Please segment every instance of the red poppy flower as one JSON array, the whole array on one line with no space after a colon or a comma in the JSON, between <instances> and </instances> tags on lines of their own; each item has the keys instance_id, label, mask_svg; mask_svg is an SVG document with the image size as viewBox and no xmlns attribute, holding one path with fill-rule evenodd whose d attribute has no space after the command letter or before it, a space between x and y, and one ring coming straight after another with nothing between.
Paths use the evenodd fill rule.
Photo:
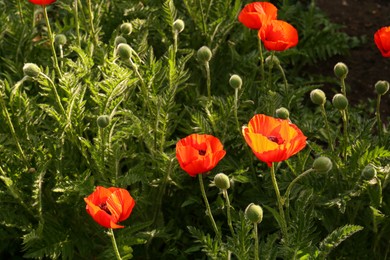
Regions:
<instances>
[{"instance_id":1,"label":"red poppy flower","mask_svg":"<svg viewBox=\"0 0 390 260\"><path fill-rule=\"evenodd\" d=\"M307 138L296 125L292 124L288 120L284 120L267 116L262 114L258 114L251 119L247 127L243 127L242 132L247 143L251 148L257 158L262 161L267 163L270 168L273 162L279 162L287 159L297 153L305 147Z\"/></svg>"},{"instance_id":2,"label":"red poppy flower","mask_svg":"<svg viewBox=\"0 0 390 260\"><path fill-rule=\"evenodd\" d=\"M390 26L386 27L383 27L377 31L376 32L374 35L374 40L376 45L380 51L383 57L390 57Z\"/></svg>"},{"instance_id":3,"label":"red poppy flower","mask_svg":"<svg viewBox=\"0 0 390 260\"><path fill-rule=\"evenodd\" d=\"M125 226L117 225L117 223L125 220L129 217L135 204L134 200L126 189L112 187L107 189L101 186L97 186L94 192L83 200L87 203L86 209L87 211L97 223L104 227L109 228L122 228Z\"/></svg>"},{"instance_id":4,"label":"red poppy flower","mask_svg":"<svg viewBox=\"0 0 390 260\"><path fill-rule=\"evenodd\" d=\"M176 156L181 167L185 171L191 176L194 177L198 174L201 174L212 170L225 155L227 151L223 150L223 146L219 139L211 135L203 134L192 134L184 138L179 141L176 146Z\"/></svg>"},{"instance_id":5,"label":"red poppy flower","mask_svg":"<svg viewBox=\"0 0 390 260\"><path fill-rule=\"evenodd\" d=\"M243 8L238 17L239 21L249 28L259 30L265 22L267 20L273 20L277 18L277 8L272 4L268 2L255 2L248 4Z\"/></svg>"},{"instance_id":6,"label":"red poppy flower","mask_svg":"<svg viewBox=\"0 0 390 260\"><path fill-rule=\"evenodd\" d=\"M55 2L57 0L29 0L29 2L30 2L37 5L49 5Z\"/></svg>"},{"instance_id":7,"label":"red poppy flower","mask_svg":"<svg viewBox=\"0 0 390 260\"><path fill-rule=\"evenodd\" d=\"M283 51L292 47L296 46L298 43L298 33L296 29L290 24L284 21L280 20L271 20L266 23L259 31L258 36L264 44L265 48L269 51Z\"/></svg>"}]
</instances>

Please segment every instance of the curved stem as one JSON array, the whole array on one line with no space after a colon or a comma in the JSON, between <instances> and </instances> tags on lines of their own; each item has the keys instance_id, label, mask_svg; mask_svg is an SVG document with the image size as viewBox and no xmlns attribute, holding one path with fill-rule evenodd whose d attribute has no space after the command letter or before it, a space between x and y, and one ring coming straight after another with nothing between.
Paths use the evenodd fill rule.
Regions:
<instances>
[{"instance_id":1,"label":"curved stem","mask_svg":"<svg viewBox=\"0 0 390 260\"><path fill-rule=\"evenodd\" d=\"M109 230L109 235L111 239L113 247L115 254L117 260L122 260L122 259L119 252L116 241L113 230L111 227Z\"/></svg>"},{"instance_id":2,"label":"curved stem","mask_svg":"<svg viewBox=\"0 0 390 260\"><path fill-rule=\"evenodd\" d=\"M58 93L55 85L53 81L45 74L41 72L39 75L43 76L44 78L48 80L53 89L55 96L57 102L61 110L65 117L67 117L67 115L61 101L60 97Z\"/></svg>"},{"instance_id":3,"label":"curved stem","mask_svg":"<svg viewBox=\"0 0 390 260\"><path fill-rule=\"evenodd\" d=\"M207 214L209 217L216 235L219 239L220 237L219 231L218 229L212 214L211 210L206 194L204 187L203 180L203 176L202 174L198 174L198 178L202 195L206 206Z\"/></svg>"},{"instance_id":4,"label":"curved stem","mask_svg":"<svg viewBox=\"0 0 390 260\"><path fill-rule=\"evenodd\" d=\"M227 220L229 228L231 232L232 236L234 236L234 230L232 224L230 209L231 207L229 198L228 193L226 189L224 189L223 192L223 196L225 197L227 210Z\"/></svg>"},{"instance_id":5,"label":"curved stem","mask_svg":"<svg viewBox=\"0 0 390 260\"><path fill-rule=\"evenodd\" d=\"M43 11L47 27L49 39L53 57L54 67L59 77L62 77L62 74L58 64L58 61L55 49L54 42L54 37L51 29L49 20L47 12L47 8L46 5L43 5Z\"/></svg>"},{"instance_id":6,"label":"curved stem","mask_svg":"<svg viewBox=\"0 0 390 260\"><path fill-rule=\"evenodd\" d=\"M287 189L283 198L283 204L285 204L287 209L288 209L289 205L289 196L293 186L296 185L294 184L309 173L315 170L311 168L301 174L296 177L289 185Z\"/></svg>"},{"instance_id":7,"label":"curved stem","mask_svg":"<svg viewBox=\"0 0 390 260\"><path fill-rule=\"evenodd\" d=\"M281 228L283 236L287 241L287 225L285 216L283 208L283 203L278 186L275 174L274 163L272 163L271 168L271 176L272 182L275 192L277 198L277 202L279 210L281 224Z\"/></svg>"},{"instance_id":8,"label":"curved stem","mask_svg":"<svg viewBox=\"0 0 390 260\"><path fill-rule=\"evenodd\" d=\"M326 113L325 108L323 103L321 106L321 111L323 118L325 122L326 129L328 137L328 141L332 151L334 151L334 149L333 142L331 137L329 124L327 118L327 117Z\"/></svg>"},{"instance_id":9,"label":"curved stem","mask_svg":"<svg viewBox=\"0 0 390 260\"><path fill-rule=\"evenodd\" d=\"M253 226L254 224L253 235L255 240L254 245L255 243L254 248L254 258L255 260L259 260L259 248L258 231L258 223L254 223Z\"/></svg>"},{"instance_id":10,"label":"curved stem","mask_svg":"<svg viewBox=\"0 0 390 260\"><path fill-rule=\"evenodd\" d=\"M383 130L383 126L381 121L380 112L381 95L378 95L377 99L376 110L376 118L378 126L378 129L379 141L381 138Z\"/></svg>"},{"instance_id":11,"label":"curved stem","mask_svg":"<svg viewBox=\"0 0 390 260\"><path fill-rule=\"evenodd\" d=\"M279 64L278 63L278 68L280 71L282 75L283 80L285 88L285 91L287 95L288 87L288 83L286 78L285 73L281 65Z\"/></svg>"}]
</instances>

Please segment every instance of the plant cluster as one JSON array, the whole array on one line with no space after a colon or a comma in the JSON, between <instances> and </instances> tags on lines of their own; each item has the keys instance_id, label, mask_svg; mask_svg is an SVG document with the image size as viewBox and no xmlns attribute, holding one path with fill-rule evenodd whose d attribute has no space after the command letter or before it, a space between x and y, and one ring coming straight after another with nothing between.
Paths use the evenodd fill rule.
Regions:
<instances>
[{"instance_id":1,"label":"plant cluster","mask_svg":"<svg viewBox=\"0 0 390 260\"><path fill-rule=\"evenodd\" d=\"M372 83L377 94L376 107L365 108L348 102L348 65L341 62L334 65L334 75L341 88L331 95L324 85L305 79L304 67L337 54L344 54L360 40L338 32L338 26L329 22L312 2L308 4L298 1L250 2L238 0L128 1L54 0L0 1L0 85L0 257L6 259L288 259L362 259L366 258L385 259L389 256L390 209L389 204L390 148L389 116L380 114L381 97L388 94L389 84L384 78ZM373 37L384 58L390 53L390 27L383 27Z\"/></svg>"}]
</instances>

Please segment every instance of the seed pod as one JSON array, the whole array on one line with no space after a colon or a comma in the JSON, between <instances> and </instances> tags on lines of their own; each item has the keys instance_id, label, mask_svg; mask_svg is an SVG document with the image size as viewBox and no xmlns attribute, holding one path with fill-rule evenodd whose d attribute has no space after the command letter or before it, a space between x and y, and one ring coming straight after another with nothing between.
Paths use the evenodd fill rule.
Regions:
<instances>
[{"instance_id":1,"label":"seed pod","mask_svg":"<svg viewBox=\"0 0 390 260\"><path fill-rule=\"evenodd\" d=\"M230 77L229 82L230 86L236 89L240 89L242 85L242 80L240 76L236 74L235 74Z\"/></svg>"},{"instance_id":2,"label":"seed pod","mask_svg":"<svg viewBox=\"0 0 390 260\"><path fill-rule=\"evenodd\" d=\"M117 36L114 41L115 47L116 47L120 44L122 43L127 44L127 40L122 36Z\"/></svg>"},{"instance_id":3,"label":"seed pod","mask_svg":"<svg viewBox=\"0 0 390 260\"><path fill-rule=\"evenodd\" d=\"M107 115L102 115L98 117L97 120L97 124L100 128L104 128L108 126L110 122L110 117Z\"/></svg>"},{"instance_id":4,"label":"seed pod","mask_svg":"<svg viewBox=\"0 0 390 260\"><path fill-rule=\"evenodd\" d=\"M130 59L132 51L131 47L129 45L125 43L120 43L117 47L117 54L121 59L128 60Z\"/></svg>"},{"instance_id":5,"label":"seed pod","mask_svg":"<svg viewBox=\"0 0 390 260\"><path fill-rule=\"evenodd\" d=\"M321 173L325 173L329 172L332 168L333 165L331 160L327 157L323 156L319 156L321 157L316 158L313 163L312 168L317 172Z\"/></svg>"},{"instance_id":6,"label":"seed pod","mask_svg":"<svg viewBox=\"0 0 390 260\"><path fill-rule=\"evenodd\" d=\"M55 43L58 45L65 45L67 42L67 37L63 34L57 34L55 37Z\"/></svg>"},{"instance_id":7,"label":"seed pod","mask_svg":"<svg viewBox=\"0 0 390 260\"><path fill-rule=\"evenodd\" d=\"M173 25L173 29L178 33L180 33L184 30L185 26L185 24L183 20L179 19L175 20L177 21L174 21Z\"/></svg>"},{"instance_id":8,"label":"seed pod","mask_svg":"<svg viewBox=\"0 0 390 260\"><path fill-rule=\"evenodd\" d=\"M341 62L338 62L334 67L334 74L335 74L337 78L341 79L346 78L346 77L348 73L348 67L346 66L347 65Z\"/></svg>"},{"instance_id":9,"label":"seed pod","mask_svg":"<svg viewBox=\"0 0 390 260\"><path fill-rule=\"evenodd\" d=\"M333 96L332 102L334 107L340 110L345 110L347 108L348 104L348 99L342 94L337 94Z\"/></svg>"},{"instance_id":10,"label":"seed pod","mask_svg":"<svg viewBox=\"0 0 390 260\"><path fill-rule=\"evenodd\" d=\"M252 203L248 205L245 211L245 215L247 219L251 221L253 223L259 223L262 221L263 217L263 212L262 208L258 205L256 205L253 203Z\"/></svg>"},{"instance_id":11,"label":"seed pod","mask_svg":"<svg viewBox=\"0 0 390 260\"><path fill-rule=\"evenodd\" d=\"M389 89L389 82L384 80L380 80L382 81L378 81L375 85L375 88L379 96L380 95L384 95Z\"/></svg>"},{"instance_id":12,"label":"seed pod","mask_svg":"<svg viewBox=\"0 0 390 260\"><path fill-rule=\"evenodd\" d=\"M278 118L285 119L289 119L289 110L283 107L279 107L281 108L276 109L276 115Z\"/></svg>"},{"instance_id":13,"label":"seed pod","mask_svg":"<svg viewBox=\"0 0 390 260\"><path fill-rule=\"evenodd\" d=\"M120 26L120 30L123 34L127 35L130 35L132 32L132 24L130 23L124 23Z\"/></svg>"},{"instance_id":14,"label":"seed pod","mask_svg":"<svg viewBox=\"0 0 390 260\"><path fill-rule=\"evenodd\" d=\"M209 62L211 60L212 56L211 50L206 46L204 46L200 48L197 52L197 57L199 61L204 62Z\"/></svg>"},{"instance_id":15,"label":"seed pod","mask_svg":"<svg viewBox=\"0 0 390 260\"><path fill-rule=\"evenodd\" d=\"M23 67L23 71L26 76L33 77L33 78L38 76L41 72L41 69L34 63L25 63Z\"/></svg>"},{"instance_id":16,"label":"seed pod","mask_svg":"<svg viewBox=\"0 0 390 260\"><path fill-rule=\"evenodd\" d=\"M376 176L377 172L375 168L371 165L370 164L366 166L365 167L362 171L361 175L363 179L367 180L371 180L372 179Z\"/></svg>"},{"instance_id":17,"label":"seed pod","mask_svg":"<svg viewBox=\"0 0 390 260\"><path fill-rule=\"evenodd\" d=\"M229 189L230 187L230 182L229 178L226 174L222 173L219 173L215 175L214 180L215 185L220 189L225 190Z\"/></svg>"},{"instance_id":18,"label":"seed pod","mask_svg":"<svg viewBox=\"0 0 390 260\"><path fill-rule=\"evenodd\" d=\"M310 94L310 98L313 103L317 105L321 105L325 104L326 100L326 96L324 92L322 90L318 89L313 89Z\"/></svg>"}]
</instances>

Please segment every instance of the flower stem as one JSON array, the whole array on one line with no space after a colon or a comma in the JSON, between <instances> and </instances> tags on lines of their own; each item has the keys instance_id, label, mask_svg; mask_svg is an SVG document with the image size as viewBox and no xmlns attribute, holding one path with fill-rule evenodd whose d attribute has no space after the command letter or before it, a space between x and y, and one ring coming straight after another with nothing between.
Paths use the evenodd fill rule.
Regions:
<instances>
[{"instance_id":1,"label":"flower stem","mask_svg":"<svg viewBox=\"0 0 390 260\"><path fill-rule=\"evenodd\" d=\"M259 248L258 231L258 223L254 223L253 226L254 224L253 235L255 240L254 243L254 258L255 260L259 260Z\"/></svg>"},{"instance_id":2,"label":"flower stem","mask_svg":"<svg viewBox=\"0 0 390 260\"><path fill-rule=\"evenodd\" d=\"M235 88L234 105L234 113L237 129L239 134L241 134L241 129L238 118L238 90L239 92L238 88Z\"/></svg>"},{"instance_id":3,"label":"flower stem","mask_svg":"<svg viewBox=\"0 0 390 260\"><path fill-rule=\"evenodd\" d=\"M376 112L376 118L378 126L378 131L379 139L380 141L383 131L383 126L381 121L380 112L381 95L379 93L377 97Z\"/></svg>"},{"instance_id":4,"label":"flower stem","mask_svg":"<svg viewBox=\"0 0 390 260\"><path fill-rule=\"evenodd\" d=\"M288 84L285 73L281 65L279 63L278 66L277 66L280 71L282 75L283 80L285 88L285 91L287 95L288 88Z\"/></svg>"},{"instance_id":5,"label":"flower stem","mask_svg":"<svg viewBox=\"0 0 390 260\"><path fill-rule=\"evenodd\" d=\"M62 77L62 74L58 64L58 61L55 49L54 42L54 37L51 28L47 12L47 8L46 5L43 5L43 11L47 27L49 39L53 57L54 67L59 77Z\"/></svg>"},{"instance_id":6,"label":"flower stem","mask_svg":"<svg viewBox=\"0 0 390 260\"><path fill-rule=\"evenodd\" d=\"M76 31L77 43L77 44L79 47L81 42L79 25L78 14L78 0L75 0L74 3L74 15Z\"/></svg>"},{"instance_id":7,"label":"flower stem","mask_svg":"<svg viewBox=\"0 0 390 260\"><path fill-rule=\"evenodd\" d=\"M228 193L226 189L223 189L223 196L225 197L227 210L227 220L229 228L231 232L232 236L234 236L234 230L232 224L230 208L231 207L229 198Z\"/></svg>"},{"instance_id":8,"label":"flower stem","mask_svg":"<svg viewBox=\"0 0 390 260\"><path fill-rule=\"evenodd\" d=\"M275 174L274 163L272 163L271 168L271 177L273 186L276 194L278 206L279 210L280 218L281 223L280 223L283 236L287 241L287 225L285 216L283 208L283 203L278 186Z\"/></svg>"},{"instance_id":9,"label":"flower stem","mask_svg":"<svg viewBox=\"0 0 390 260\"><path fill-rule=\"evenodd\" d=\"M265 73L264 68L264 60L262 48L262 42L260 38L258 38L258 44L260 60L260 67L261 79L263 82Z\"/></svg>"},{"instance_id":10,"label":"flower stem","mask_svg":"<svg viewBox=\"0 0 390 260\"><path fill-rule=\"evenodd\" d=\"M332 151L334 151L334 149L333 142L331 137L329 124L327 118L327 117L326 113L325 108L323 103L321 106L321 111L325 124L327 133L328 141Z\"/></svg>"},{"instance_id":11,"label":"flower stem","mask_svg":"<svg viewBox=\"0 0 390 260\"><path fill-rule=\"evenodd\" d=\"M92 7L91 0L87 0L87 1L89 16L91 35L93 42L95 46L98 46L98 42L96 32L94 26L94 16L92 11Z\"/></svg>"},{"instance_id":12,"label":"flower stem","mask_svg":"<svg viewBox=\"0 0 390 260\"><path fill-rule=\"evenodd\" d=\"M294 184L309 173L315 170L311 168L301 174L296 177L289 185L287 189L283 198L283 204L285 204L287 209L288 209L289 205L289 196L293 186L296 185Z\"/></svg>"},{"instance_id":13,"label":"flower stem","mask_svg":"<svg viewBox=\"0 0 390 260\"><path fill-rule=\"evenodd\" d=\"M42 76L49 81L50 85L51 85L54 92L57 103L65 117L66 119L67 115L63 106L59 95L57 91L57 89L53 81L45 74L41 72L42 73L38 74Z\"/></svg>"},{"instance_id":14,"label":"flower stem","mask_svg":"<svg viewBox=\"0 0 390 260\"><path fill-rule=\"evenodd\" d=\"M117 260L122 260L122 259L119 252L116 241L113 230L111 227L109 230L109 235L111 239L113 247L115 254Z\"/></svg>"},{"instance_id":15,"label":"flower stem","mask_svg":"<svg viewBox=\"0 0 390 260\"><path fill-rule=\"evenodd\" d=\"M208 101L210 105L211 102L211 80L210 71L209 62L205 62L206 76L206 83L207 87Z\"/></svg>"},{"instance_id":16,"label":"flower stem","mask_svg":"<svg viewBox=\"0 0 390 260\"><path fill-rule=\"evenodd\" d=\"M216 235L219 239L220 237L219 231L218 229L212 214L211 210L206 194L204 187L203 180L203 176L202 174L198 174L198 176L201 192L206 206L207 214L209 217Z\"/></svg>"},{"instance_id":17,"label":"flower stem","mask_svg":"<svg viewBox=\"0 0 390 260\"><path fill-rule=\"evenodd\" d=\"M22 10L21 4L21 0L17 0L18 4L17 2L18 8L18 10L20 18L22 24L24 24L24 20Z\"/></svg>"}]
</instances>

